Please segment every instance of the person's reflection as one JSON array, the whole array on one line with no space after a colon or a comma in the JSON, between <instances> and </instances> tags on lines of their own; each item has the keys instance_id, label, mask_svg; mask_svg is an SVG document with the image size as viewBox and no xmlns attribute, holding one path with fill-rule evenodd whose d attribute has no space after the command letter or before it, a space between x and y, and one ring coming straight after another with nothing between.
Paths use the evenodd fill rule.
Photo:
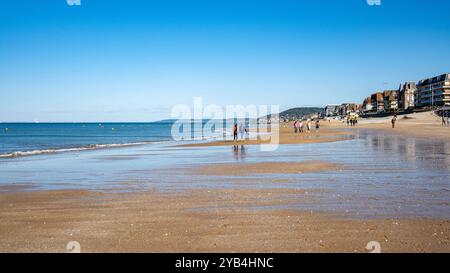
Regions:
<instances>
[{"instance_id":1,"label":"person's reflection","mask_svg":"<svg viewBox=\"0 0 450 273\"><path fill-rule=\"evenodd\" d=\"M244 160L246 155L246 150L244 145L241 145L241 149L240 156L241 160Z\"/></svg>"},{"instance_id":2,"label":"person's reflection","mask_svg":"<svg viewBox=\"0 0 450 273\"><path fill-rule=\"evenodd\" d=\"M235 160L238 160L239 158L239 147L237 145L233 145L233 156Z\"/></svg>"},{"instance_id":3,"label":"person's reflection","mask_svg":"<svg viewBox=\"0 0 450 273\"><path fill-rule=\"evenodd\" d=\"M245 159L246 153L246 149L244 145L241 145L239 148L239 145L233 145L233 156L236 161Z\"/></svg>"}]
</instances>

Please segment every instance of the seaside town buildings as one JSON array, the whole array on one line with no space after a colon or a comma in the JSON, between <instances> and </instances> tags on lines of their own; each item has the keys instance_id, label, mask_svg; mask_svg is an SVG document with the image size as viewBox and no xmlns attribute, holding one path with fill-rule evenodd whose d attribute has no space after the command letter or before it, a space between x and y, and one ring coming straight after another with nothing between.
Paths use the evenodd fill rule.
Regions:
<instances>
[{"instance_id":1,"label":"seaside town buildings","mask_svg":"<svg viewBox=\"0 0 450 273\"><path fill-rule=\"evenodd\" d=\"M398 91L396 90L387 90L383 92L383 96L384 110L390 112L392 112L398 110L398 99L397 101L398 95Z\"/></svg>"},{"instance_id":2,"label":"seaside town buildings","mask_svg":"<svg viewBox=\"0 0 450 273\"><path fill-rule=\"evenodd\" d=\"M362 111L364 112L368 112L372 111L372 103L371 96L370 96L366 98L363 103L362 107Z\"/></svg>"},{"instance_id":3,"label":"seaside town buildings","mask_svg":"<svg viewBox=\"0 0 450 273\"><path fill-rule=\"evenodd\" d=\"M340 105L336 104L329 104L325 106L324 111L324 116L327 117L336 116L338 114L339 108Z\"/></svg>"},{"instance_id":4,"label":"seaside town buildings","mask_svg":"<svg viewBox=\"0 0 450 273\"><path fill-rule=\"evenodd\" d=\"M362 112L365 113L396 113L406 111L414 111L414 109L425 109L450 106L450 75L448 73L415 82L406 82L401 84L397 90L392 90L378 91L365 98L362 105L353 103L346 103L339 105L328 105L325 107L324 116L347 116L350 114Z\"/></svg>"},{"instance_id":5,"label":"seaside town buildings","mask_svg":"<svg viewBox=\"0 0 450 273\"><path fill-rule=\"evenodd\" d=\"M400 84L398 90L387 90L375 93L365 99L362 106L362 112L367 113L374 113L387 112L393 113L405 111L413 108L418 109L430 107L434 108L435 107L450 106L450 74L442 74L442 75L422 80L416 83L414 82L407 82Z\"/></svg>"},{"instance_id":6,"label":"seaside town buildings","mask_svg":"<svg viewBox=\"0 0 450 273\"><path fill-rule=\"evenodd\" d=\"M385 107L383 94L382 92L378 92L371 95L371 102L372 104L371 111L376 112L381 112L385 110L384 105Z\"/></svg>"},{"instance_id":7,"label":"seaside town buildings","mask_svg":"<svg viewBox=\"0 0 450 273\"><path fill-rule=\"evenodd\" d=\"M416 83L414 82L404 82L406 83L400 85L398 93L398 105L400 110L407 110L414 107L414 95L416 91Z\"/></svg>"},{"instance_id":8,"label":"seaside town buildings","mask_svg":"<svg viewBox=\"0 0 450 273\"><path fill-rule=\"evenodd\" d=\"M415 107L425 107L446 106L450 106L450 74L445 74L438 76L419 81L417 85L417 89L415 93Z\"/></svg>"},{"instance_id":9,"label":"seaside town buildings","mask_svg":"<svg viewBox=\"0 0 450 273\"><path fill-rule=\"evenodd\" d=\"M345 104L341 104L338 109L339 113L339 115L344 116L345 116L351 113L355 113L359 111L361 107L359 104L353 103L343 103Z\"/></svg>"}]
</instances>

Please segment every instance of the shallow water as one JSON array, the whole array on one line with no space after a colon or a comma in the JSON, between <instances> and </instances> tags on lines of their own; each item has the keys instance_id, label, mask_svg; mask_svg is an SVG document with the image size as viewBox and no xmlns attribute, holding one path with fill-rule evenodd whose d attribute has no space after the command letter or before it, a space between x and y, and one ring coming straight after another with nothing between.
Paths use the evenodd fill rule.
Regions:
<instances>
[{"instance_id":1,"label":"shallow water","mask_svg":"<svg viewBox=\"0 0 450 273\"><path fill-rule=\"evenodd\" d=\"M299 145L282 145L274 152L261 152L258 146L247 146L237 150L232 147L180 148L172 145L176 143L158 143L129 147L34 156L18 158L0 159L0 189L19 189L23 190L50 189L76 189L130 191L149 189L168 190L177 190L205 188L280 188L311 189L309 196L285 207L296 209L333 212L350 217L433 217L450 219L450 143L438 140L412 138L366 130L358 130L355 139L337 142ZM243 162L286 162L316 160L342 164L343 170L318 173L255 175L237 177L194 175L191 169L203 164Z\"/></svg>"}]
</instances>

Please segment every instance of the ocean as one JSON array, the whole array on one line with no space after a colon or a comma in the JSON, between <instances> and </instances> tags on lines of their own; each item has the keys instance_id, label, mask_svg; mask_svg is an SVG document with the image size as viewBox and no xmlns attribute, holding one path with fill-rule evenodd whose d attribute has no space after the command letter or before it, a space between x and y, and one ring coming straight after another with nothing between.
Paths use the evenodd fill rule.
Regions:
<instances>
[{"instance_id":1,"label":"ocean","mask_svg":"<svg viewBox=\"0 0 450 273\"><path fill-rule=\"evenodd\" d=\"M168 141L172 140L171 133L172 122L155 122L151 123L0 123L0 158L13 157L38 154L94 149L135 145L163 141Z\"/></svg>"}]
</instances>

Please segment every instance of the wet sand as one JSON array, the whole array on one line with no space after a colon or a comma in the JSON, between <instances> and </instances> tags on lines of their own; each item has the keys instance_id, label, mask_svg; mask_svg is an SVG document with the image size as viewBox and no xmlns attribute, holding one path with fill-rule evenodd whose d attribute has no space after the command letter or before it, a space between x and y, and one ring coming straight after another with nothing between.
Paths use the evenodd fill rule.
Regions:
<instances>
[{"instance_id":1,"label":"wet sand","mask_svg":"<svg viewBox=\"0 0 450 273\"><path fill-rule=\"evenodd\" d=\"M343 140L347 140L352 138L352 133L348 131L337 130L330 124L323 122L319 131L317 133L314 128L310 133L295 133L292 124L283 123L280 127L279 134L279 144L301 144L324 143L333 142ZM269 144L270 140L252 139L250 140L246 140L232 141L234 140L217 141L179 145L179 147L199 147L222 146L245 145L252 145Z\"/></svg>"},{"instance_id":2,"label":"wet sand","mask_svg":"<svg viewBox=\"0 0 450 273\"><path fill-rule=\"evenodd\" d=\"M157 192L110 194L80 191L63 191L20 193L4 193L0 195L0 245L0 252L65 252L68 241L76 241L80 243L82 252L364 252L369 252L365 248L369 241L379 241L382 252L450 252L450 222L446 220L418 219L354 220L343 219L338 216L323 213L286 210L254 209L253 206L266 206L294 199L298 201L308 198L307 192L282 189L255 189L251 190L199 190L161 193Z\"/></svg>"},{"instance_id":3,"label":"wet sand","mask_svg":"<svg viewBox=\"0 0 450 273\"><path fill-rule=\"evenodd\" d=\"M251 163L218 164L212 164L194 169L195 173L207 175L223 175L227 176L232 175L243 175L281 173L289 174L287 173L298 174L312 172L317 172L339 170L343 168L343 166L326 162L310 161L304 162L273 162Z\"/></svg>"}]
</instances>

